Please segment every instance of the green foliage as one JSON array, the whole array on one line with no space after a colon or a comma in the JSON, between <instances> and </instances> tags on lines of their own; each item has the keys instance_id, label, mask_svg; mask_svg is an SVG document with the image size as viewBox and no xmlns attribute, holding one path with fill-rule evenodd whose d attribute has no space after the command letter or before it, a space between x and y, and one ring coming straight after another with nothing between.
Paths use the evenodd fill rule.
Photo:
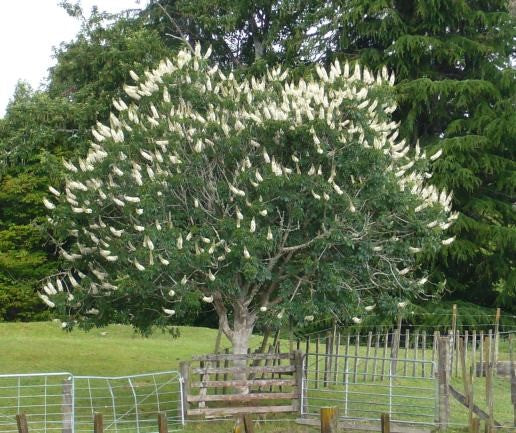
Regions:
<instances>
[{"instance_id":1,"label":"green foliage","mask_svg":"<svg viewBox=\"0 0 516 433\"><path fill-rule=\"evenodd\" d=\"M85 158L63 162L68 171L65 184L45 206L52 210L51 230L65 263L61 274L45 283L41 296L50 307L55 303L71 327L76 321L85 328L112 323L129 323L145 333L155 325L165 326L173 316L179 320L201 300L214 306L221 327L237 350L245 350L256 321L274 326L289 318L298 321L330 314L348 320L354 315L362 315L366 304L375 304L378 311L394 310L399 299L419 297L426 289L425 271L417 263L415 253L434 251L441 245L442 232L456 216L448 216L450 196L424 184L421 172L430 169L428 158L418 154L408 158L405 143L396 141L398 127L390 118L392 94L386 69L376 77L357 66L350 75L349 65L334 64L329 71L319 68L311 81L293 81L280 68L269 70L266 75L248 79L225 75L207 62L196 45L194 54L185 49L142 77L130 72L135 84L123 86L131 101L114 100L118 115L110 114L109 126L98 123L92 131L94 140Z\"/></svg>"},{"instance_id":2,"label":"green foliage","mask_svg":"<svg viewBox=\"0 0 516 433\"><path fill-rule=\"evenodd\" d=\"M60 185L63 180L61 160L87 148L91 125L98 119L107 119L112 98L118 95L123 80L130 68L141 71L168 52L154 31L144 28L139 19L119 18L113 23L112 18L94 12L89 21L83 21L83 29L74 41L62 45L56 52L57 64L51 70L47 89L35 92L27 84L19 83L0 126L0 320L27 320L48 317L48 313L35 295L35 290L40 287L43 278L56 272L57 258L46 232L39 229L46 219L41 200L48 195L48 184ZM72 12L81 17L80 10L75 8Z\"/></svg>"},{"instance_id":3,"label":"green foliage","mask_svg":"<svg viewBox=\"0 0 516 433\"><path fill-rule=\"evenodd\" d=\"M401 121L401 134L413 143L418 139L429 154L442 147L444 157L437 163L433 183L454 191L454 208L460 212L459 220L452 231L458 239L451 248L443 250L433 257L437 278L446 279L453 296L488 305L498 304L512 309L516 304L513 289L516 285L514 261L516 240L515 215L512 205L515 191L515 139L516 111L514 103L516 80L509 60L514 57L514 22L507 12L508 1L417 1L413 2L376 0L362 1L335 1L325 6L321 5L306 23L307 37L301 56L315 57L322 54L326 62L336 57L357 60L376 70L385 65L396 72L398 108L394 116Z\"/></svg>"}]
</instances>

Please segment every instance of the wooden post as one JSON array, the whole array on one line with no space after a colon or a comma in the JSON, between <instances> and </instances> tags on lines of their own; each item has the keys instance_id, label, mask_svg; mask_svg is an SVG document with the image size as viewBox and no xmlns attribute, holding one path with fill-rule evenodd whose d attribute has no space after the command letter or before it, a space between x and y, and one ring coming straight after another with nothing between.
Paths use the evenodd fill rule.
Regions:
<instances>
[{"instance_id":1,"label":"wooden post","mask_svg":"<svg viewBox=\"0 0 516 433\"><path fill-rule=\"evenodd\" d=\"M269 345L268 352L266 353L270 354L274 353L275 350L273 344ZM266 359L264 364L265 364L266 367L270 365L271 361L270 359ZM265 372L262 372L261 377L261 379L264 379L266 376ZM263 391L262 390L262 388L260 385L258 388L259 392ZM224 380L226 380L228 376L225 373L224 378ZM227 360L224 366L226 367L230 364L226 364ZM269 389L272 391L272 384Z\"/></svg>"},{"instance_id":2,"label":"wooden post","mask_svg":"<svg viewBox=\"0 0 516 433\"><path fill-rule=\"evenodd\" d=\"M486 429L488 433L492 433L494 430L494 405L493 382L493 364L489 361L487 362L486 381L486 400L488 415L488 420L486 420Z\"/></svg>"},{"instance_id":3,"label":"wooden post","mask_svg":"<svg viewBox=\"0 0 516 433\"><path fill-rule=\"evenodd\" d=\"M307 400L300 393L304 392L303 385L303 356L300 351L296 351L292 354L294 355L292 362L295 368L294 376L296 384L297 390L297 397L292 400L292 406L297 410L303 409L302 413L304 413L304 408L299 407L302 399L305 406Z\"/></svg>"},{"instance_id":4,"label":"wooden post","mask_svg":"<svg viewBox=\"0 0 516 433\"><path fill-rule=\"evenodd\" d=\"M318 389L319 383L319 350L320 340L320 336L316 336L316 341L315 368L315 389Z\"/></svg>"},{"instance_id":5,"label":"wooden post","mask_svg":"<svg viewBox=\"0 0 516 433\"><path fill-rule=\"evenodd\" d=\"M401 332L402 316L399 312L397 319L397 324L395 334L393 335L393 339L391 349L391 371L395 376L397 369L397 364L400 342Z\"/></svg>"},{"instance_id":6,"label":"wooden post","mask_svg":"<svg viewBox=\"0 0 516 433\"><path fill-rule=\"evenodd\" d=\"M158 417L158 432L161 433L168 433L168 424L167 417L165 412L158 412L157 419Z\"/></svg>"},{"instance_id":7,"label":"wooden post","mask_svg":"<svg viewBox=\"0 0 516 433\"><path fill-rule=\"evenodd\" d=\"M327 387L327 383L328 369L329 359L331 340L331 336L330 332L328 332L325 339L325 351L324 362L323 383L323 387Z\"/></svg>"},{"instance_id":8,"label":"wooden post","mask_svg":"<svg viewBox=\"0 0 516 433\"><path fill-rule=\"evenodd\" d=\"M372 375L372 382L376 381L377 377L376 373L377 369L377 364L378 358L377 360L378 354L380 341L380 334L376 333L375 343L373 360Z\"/></svg>"},{"instance_id":9,"label":"wooden post","mask_svg":"<svg viewBox=\"0 0 516 433\"><path fill-rule=\"evenodd\" d=\"M476 330L473 330L472 335L472 348L471 352L472 360L472 365L474 369L474 370L473 374L476 375L476 351L477 335Z\"/></svg>"},{"instance_id":10,"label":"wooden post","mask_svg":"<svg viewBox=\"0 0 516 433\"><path fill-rule=\"evenodd\" d=\"M381 381L383 381L385 376L385 366L387 353L388 341L389 335L388 330L385 335L384 342L382 358L382 370Z\"/></svg>"},{"instance_id":11,"label":"wooden post","mask_svg":"<svg viewBox=\"0 0 516 433\"><path fill-rule=\"evenodd\" d=\"M459 349L461 364L462 375L464 388L464 394L467 400L468 407L470 403L470 394L469 371L466 366L465 351L465 340L461 338L459 342Z\"/></svg>"},{"instance_id":12,"label":"wooden post","mask_svg":"<svg viewBox=\"0 0 516 433\"><path fill-rule=\"evenodd\" d=\"M459 347L460 331L458 330L457 329L454 342L455 344L455 377L458 377L459 361Z\"/></svg>"},{"instance_id":13,"label":"wooden post","mask_svg":"<svg viewBox=\"0 0 516 433\"><path fill-rule=\"evenodd\" d=\"M355 346L355 354L354 365L353 370L354 368L353 375L353 382L356 383L357 381L358 360L359 352L359 350L360 332L357 329L356 333Z\"/></svg>"},{"instance_id":14,"label":"wooden post","mask_svg":"<svg viewBox=\"0 0 516 433\"><path fill-rule=\"evenodd\" d=\"M18 433L29 433L27 420L26 417L25 413L21 413L16 415L16 419L17 423Z\"/></svg>"},{"instance_id":15,"label":"wooden post","mask_svg":"<svg viewBox=\"0 0 516 433\"><path fill-rule=\"evenodd\" d=\"M475 426L474 416L473 412L474 406L474 383L475 373L474 366L470 366L469 379L469 394L468 398L469 406L469 418L471 429L474 430Z\"/></svg>"},{"instance_id":16,"label":"wooden post","mask_svg":"<svg viewBox=\"0 0 516 433\"><path fill-rule=\"evenodd\" d=\"M366 356L364 368L363 378L364 382L367 380L368 369L368 365L369 361L370 351L372 339L372 331L369 331L367 341Z\"/></svg>"},{"instance_id":17,"label":"wooden post","mask_svg":"<svg viewBox=\"0 0 516 433\"><path fill-rule=\"evenodd\" d=\"M405 353L404 358L405 358L403 371L403 375L406 376L407 374L407 363L409 347L410 335L410 331L407 327L406 331L405 342Z\"/></svg>"},{"instance_id":18,"label":"wooden post","mask_svg":"<svg viewBox=\"0 0 516 433\"><path fill-rule=\"evenodd\" d=\"M468 352L469 338L469 334L468 330L465 330L464 333L464 349L465 363L467 367L468 365Z\"/></svg>"},{"instance_id":19,"label":"wooden post","mask_svg":"<svg viewBox=\"0 0 516 433\"><path fill-rule=\"evenodd\" d=\"M426 376L425 367L425 362L423 362L427 360L425 358L426 342L426 331L422 331L422 357L423 363L421 364L422 370L422 376L423 378Z\"/></svg>"},{"instance_id":20,"label":"wooden post","mask_svg":"<svg viewBox=\"0 0 516 433\"><path fill-rule=\"evenodd\" d=\"M199 390L199 396L204 397L206 397L207 393L207 388L201 385L201 386ZM210 363L211 362L207 361L206 362L201 360L199 363L199 367L202 368L206 367L210 367ZM208 375L200 374L200 382L201 384L205 381L209 380L209 376ZM198 406L199 408L203 408L205 407L205 403L204 399L200 400L199 399Z\"/></svg>"},{"instance_id":21,"label":"wooden post","mask_svg":"<svg viewBox=\"0 0 516 433\"><path fill-rule=\"evenodd\" d=\"M412 358L416 361L418 360L418 356L419 336L419 330L416 330L414 342L414 358ZM418 362L413 362L412 375L414 377L416 377L417 363Z\"/></svg>"},{"instance_id":22,"label":"wooden post","mask_svg":"<svg viewBox=\"0 0 516 433\"><path fill-rule=\"evenodd\" d=\"M334 339L336 326L334 323L333 333L332 331L328 332L327 339L326 355L325 370L325 375L324 379L325 387L328 386L328 383L331 382L332 375L333 359L333 353Z\"/></svg>"},{"instance_id":23,"label":"wooden post","mask_svg":"<svg viewBox=\"0 0 516 433\"><path fill-rule=\"evenodd\" d=\"M62 406L63 420L62 433L72 433L73 429L73 378L68 378L63 381L62 396Z\"/></svg>"},{"instance_id":24,"label":"wooden post","mask_svg":"<svg viewBox=\"0 0 516 433\"><path fill-rule=\"evenodd\" d=\"M496 309L495 322L495 328L494 330L495 334L494 339L495 337L494 346L494 360L493 358L494 366L494 371L496 375L496 364L498 360L499 338L499 324L501 312L501 311L500 307Z\"/></svg>"},{"instance_id":25,"label":"wooden post","mask_svg":"<svg viewBox=\"0 0 516 433\"><path fill-rule=\"evenodd\" d=\"M249 414L245 414L243 417L243 423L245 431L245 433L254 433L254 426L250 415Z\"/></svg>"},{"instance_id":26,"label":"wooden post","mask_svg":"<svg viewBox=\"0 0 516 433\"><path fill-rule=\"evenodd\" d=\"M450 337L440 337L438 341L438 399L439 397L438 406L438 421L439 429L443 431L447 430L449 419L449 399L450 367L449 357L450 341Z\"/></svg>"},{"instance_id":27,"label":"wooden post","mask_svg":"<svg viewBox=\"0 0 516 433\"><path fill-rule=\"evenodd\" d=\"M480 425L480 419L477 417L473 417L470 424L470 433L479 433Z\"/></svg>"},{"instance_id":28,"label":"wooden post","mask_svg":"<svg viewBox=\"0 0 516 433\"><path fill-rule=\"evenodd\" d=\"M510 359L511 381L511 401L513 405L513 422L515 428L516 426L516 370L515 372L516 367L513 354L512 341L512 335L509 335L509 347Z\"/></svg>"},{"instance_id":29,"label":"wooden post","mask_svg":"<svg viewBox=\"0 0 516 433\"><path fill-rule=\"evenodd\" d=\"M337 332L335 336L335 359L334 370L333 381L335 385L337 384L338 376L339 362L339 358L340 344L341 336L340 332Z\"/></svg>"},{"instance_id":30,"label":"wooden post","mask_svg":"<svg viewBox=\"0 0 516 433\"><path fill-rule=\"evenodd\" d=\"M321 433L337 433L337 409L336 405L331 407L320 407Z\"/></svg>"},{"instance_id":31,"label":"wooden post","mask_svg":"<svg viewBox=\"0 0 516 433\"><path fill-rule=\"evenodd\" d=\"M480 369L476 371L478 372L477 376L482 378L485 374L484 373L484 364L483 366L484 360L484 330L480 331L479 349L480 365Z\"/></svg>"},{"instance_id":32,"label":"wooden post","mask_svg":"<svg viewBox=\"0 0 516 433\"><path fill-rule=\"evenodd\" d=\"M382 413L381 416L381 433L390 433L390 415L387 413Z\"/></svg>"},{"instance_id":33,"label":"wooden post","mask_svg":"<svg viewBox=\"0 0 516 433\"><path fill-rule=\"evenodd\" d=\"M104 433L103 418L102 414L97 412L94 415L94 433Z\"/></svg>"},{"instance_id":34,"label":"wooden post","mask_svg":"<svg viewBox=\"0 0 516 433\"><path fill-rule=\"evenodd\" d=\"M228 368L229 366L229 361L230 360L226 359L224 361L224 368ZM230 353L230 349L228 348L227 347L224 351L224 354L227 355ZM224 381L227 381L228 377L228 373L224 373L223 378ZM223 388L223 394L226 394L227 392L227 388L225 385ZM186 405L185 407L187 407Z\"/></svg>"},{"instance_id":35,"label":"wooden post","mask_svg":"<svg viewBox=\"0 0 516 433\"><path fill-rule=\"evenodd\" d=\"M431 373L431 377L434 377L436 373L435 370L434 366L435 360L435 356L438 339L439 333L438 335L438 331L434 331L432 345L432 360Z\"/></svg>"},{"instance_id":36,"label":"wooden post","mask_svg":"<svg viewBox=\"0 0 516 433\"><path fill-rule=\"evenodd\" d=\"M220 347L222 334L222 330L220 326L219 326L214 349L214 354L219 354L220 352ZM215 381L219 381L219 375L218 372L215 376ZM220 367L220 361L216 361L216 367ZM215 388L214 387L214 392L217 393L219 389Z\"/></svg>"},{"instance_id":37,"label":"wooden post","mask_svg":"<svg viewBox=\"0 0 516 433\"><path fill-rule=\"evenodd\" d=\"M349 352L350 340L350 336L349 331L346 336L346 342L345 351L344 364L343 379L343 383L346 383L347 377L350 377L346 374L348 373L349 357L348 359Z\"/></svg>"},{"instance_id":38,"label":"wooden post","mask_svg":"<svg viewBox=\"0 0 516 433\"><path fill-rule=\"evenodd\" d=\"M451 331L452 339L450 343L451 345L450 361L451 363L451 372L453 372L453 361L455 357L454 354L454 350L456 334L457 311L457 305L453 303L452 310L452 327Z\"/></svg>"}]
</instances>

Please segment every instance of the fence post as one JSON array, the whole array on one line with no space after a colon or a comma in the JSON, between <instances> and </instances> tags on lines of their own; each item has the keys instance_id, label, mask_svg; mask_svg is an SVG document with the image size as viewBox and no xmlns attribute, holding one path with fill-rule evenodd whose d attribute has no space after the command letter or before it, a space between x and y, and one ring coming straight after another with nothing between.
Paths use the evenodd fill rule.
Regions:
<instances>
[{"instance_id":1,"label":"fence post","mask_svg":"<svg viewBox=\"0 0 516 433\"><path fill-rule=\"evenodd\" d=\"M450 342L451 349L450 354L451 373L453 373L453 364L455 356L454 350L455 348L456 333L457 311L457 305L453 303L452 310L452 327L451 332L452 338Z\"/></svg>"},{"instance_id":2,"label":"fence post","mask_svg":"<svg viewBox=\"0 0 516 433\"><path fill-rule=\"evenodd\" d=\"M331 407L320 407L321 433L337 433L337 409L336 405Z\"/></svg>"},{"instance_id":3,"label":"fence post","mask_svg":"<svg viewBox=\"0 0 516 433\"><path fill-rule=\"evenodd\" d=\"M316 344L315 363L315 381L314 385L315 389L318 389L319 385L319 351L320 337L318 334L316 337Z\"/></svg>"},{"instance_id":4,"label":"fence post","mask_svg":"<svg viewBox=\"0 0 516 433\"><path fill-rule=\"evenodd\" d=\"M296 399L293 399L292 404L295 410L300 410L300 413L303 414L304 395L303 382L303 354L299 351L294 351L292 363L293 362L295 369L295 378L297 390L298 394Z\"/></svg>"},{"instance_id":5,"label":"fence post","mask_svg":"<svg viewBox=\"0 0 516 433\"><path fill-rule=\"evenodd\" d=\"M493 365L491 361L487 362L486 381L486 400L488 412L488 420L486 420L486 433L492 433L494 430L494 405L493 382Z\"/></svg>"},{"instance_id":6,"label":"fence post","mask_svg":"<svg viewBox=\"0 0 516 433\"><path fill-rule=\"evenodd\" d=\"M513 424L516 428L516 369L515 371L516 366L514 362L512 342L513 342L511 334L509 334L509 342L510 364L510 368L511 372L510 376L511 382L511 401L513 405Z\"/></svg>"},{"instance_id":7,"label":"fence post","mask_svg":"<svg viewBox=\"0 0 516 433\"><path fill-rule=\"evenodd\" d=\"M254 433L254 426L250 415L249 414L245 414L243 417L243 421L245 432L246 433Z\"/></svg>"},{"instance_id":8,"label":"fence post","mask_svg":"<svg viewBox=\"0 0 516 433\"><path fill-rule=\"evenodd\" d=\"M495 331L494 329L495 334L494 339L495 337L494 348L494 372L496 375L496 364L498 360L499 340L499 324L501 312L501 308L497 308L496 310L495 323Z\"/></svg>"},{"instance_id":9,"label":"fence post","mask_svg":"<svg viewBox=\"0 0 516 433\"><path fill-rule=\"evenodd\" d=\"M189 382L190 378L189 377L189 363L186 361L184 361L179 363L181 377L180 386L182 391L180 394L182 398L179 402L179 410L182 415L181 418L182 420L185 419L188 411L188 402Z\"/></svg>"},{"instance_id":10,"label":"fence post","mask_svg":"<svg viewBox=\"0 0 516 433\"><path fill-rule=\"evenodd\" d=\"M449 359L450 337L439 337L438 344L438 368L437 372L438 380L438 420L439 429L443 431L447 429L449 418L449 393L450 371L451 367Z\"/></svg>"},{"instance_id":11,"label":"fence post","mask_svg":"<svg viewBox=\"0 0 516 433\"><path fill-rule=\"evenodd\" d=\"M346 367L345 374L345 414L343 414L347 417L348 416L348 412L349 388L349 372L347 368Z\"/></svg>"},{"instance_id":12,"label":"fence post","mask_svg":"<svg viewBox=\"0 0 516 433\"><path fill-rule=\"evenodd\" d=\"M167 417L165 412L158 412L157 419L158 417L158 429L159 433L168 433L168 426Z\"/></svg>"},{"instance_id":13,"label":"fence post","mask_svg":"<svg viewBox=\"0 0 516 433\"><path fill-rule=\"evenodd\" d=\"M16 415L17 426L18 428L18 433L29 433L27 421L25 413L21 413Z\"/></svg>"},{"instance_id":14,"label":"fence post","mask_svg":"<svg viewBox=\"0 0 516 433\"><path fill-rule=\"evenodd\" d=\"M97 413L97 411L94 415L94 433L104 433L103 421L103 417L101 413Z\"/></svg>"},{"instance_id":15,"label":"fence post","mask_svg":"<svg viewBox=\"0 0 516 433\"><path fill-rule=\"evenodd\" d=\"M62 396L62 408L63 418L62 433L73 433L73 399L72 378L68 378L63 381Z\"/></svg>"},{"instance_id":16,"label":"fence post","mask_svg":"<svg viewBox=\"0 0 516 433\"><path fill-rule=\"evenodd\" d=\"M393 338L391 350L391 356L392 360L391 365L391 370L396 373L397 369L397 363L400 343L401 331L402 317L401 312L398 315L396 329Z\"/></svg>"},{"instance_id":17,"label":"fence post","mask_svg":"<svg viewBox=\"0 0 516 433\"><path fill-rule=\"evenodd\" d=\"M382 413L381 416L381 432L384 433L390 433L390 415L387 413Z\"/></svg>"},{"instance_id":18,"label":"fence post","mask_svg":"<svg viewBox=\"0 0 516 433\"><path fill-rule=\"evenodd\" d=\"M477 417L473 417L471 420L470 429L470 433L479 433L480 425L480 419Z\"/></svg>"}]
</instances>

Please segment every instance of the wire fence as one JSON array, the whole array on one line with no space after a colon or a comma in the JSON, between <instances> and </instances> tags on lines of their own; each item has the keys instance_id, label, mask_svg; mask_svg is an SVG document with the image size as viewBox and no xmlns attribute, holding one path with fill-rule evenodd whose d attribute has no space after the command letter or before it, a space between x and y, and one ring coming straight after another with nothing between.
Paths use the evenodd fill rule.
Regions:
<instances>
[{"instance_id":1,"label":"wire fence","mask_svg":"<svg viewBox=\"0 0 516 433\"><path fill-rule=\"evenodd\" d=\"M158 412L165 412L171 432L184 426L184 416L181 379L177 371L161 372L118 377L84 376L75 376L67 372L57 373L17 374L0 375L0 432L5 433L17 433L16 415L22 413L26 415L30 431L49 433L56 431L71 433L88 433L92 431L94 413L103 413L104 423L104 432L109 433L150 433L156 431L156 417Z\"/></svg>"}]
</instances>

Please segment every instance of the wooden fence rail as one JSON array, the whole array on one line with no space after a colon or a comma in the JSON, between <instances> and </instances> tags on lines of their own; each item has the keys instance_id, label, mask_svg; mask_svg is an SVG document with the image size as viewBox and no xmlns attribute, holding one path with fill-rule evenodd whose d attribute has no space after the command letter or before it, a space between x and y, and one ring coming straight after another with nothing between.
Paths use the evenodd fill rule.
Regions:
<instances>
[{"instance_id":1,"label":"wooden fence rail","mask_svg":"<svg viewBox=\"0 0 516 433\"><path fill-rule=\"evenodd\" d=\"M282 353L270 352L243 355L221 354L195 356L189 361L180 363L180 369L183 380L183 402L187 416L215 417L236 415L248 413L264 413L295 412L299 411L300 393L302 389L303 371L303 356L301 352Z\"/></svg>"}]
</instances>

